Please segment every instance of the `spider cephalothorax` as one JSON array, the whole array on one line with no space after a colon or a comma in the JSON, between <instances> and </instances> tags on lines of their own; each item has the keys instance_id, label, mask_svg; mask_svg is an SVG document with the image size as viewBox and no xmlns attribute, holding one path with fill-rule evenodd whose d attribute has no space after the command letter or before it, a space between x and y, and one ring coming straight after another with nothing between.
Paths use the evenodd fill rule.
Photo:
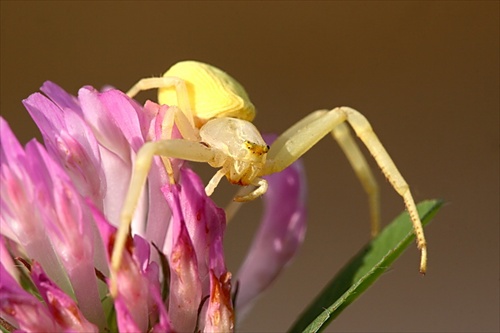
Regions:
<instances>
[{"instance_id":1,"label":"spider cephalothorax","mask_svg":"<svg viewBox=\"0 0 500 333\"><path fill-rule=\"evenodd\" d=\"M226 117L210 119L201 129L199 133L201 141L217 151L214 163L213 161L208 163L215 168L222 167L228 180L232 183L242 185L249 185L253 184L254 180L260 176L266 161L266 155L269 149L256 127L252 123L248 121L235 118Z\"/></svg>"}]
</instances>

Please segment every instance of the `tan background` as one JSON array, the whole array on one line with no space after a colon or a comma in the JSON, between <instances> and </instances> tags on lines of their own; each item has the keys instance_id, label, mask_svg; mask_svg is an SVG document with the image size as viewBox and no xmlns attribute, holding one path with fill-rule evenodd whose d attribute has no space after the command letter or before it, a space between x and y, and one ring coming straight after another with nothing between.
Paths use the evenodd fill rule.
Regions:
<instances>
[{"instance_id":1,"label":"tan background","mask_svg":"<svg viewBox=\"0 0 500 333\"><path fill-rule=\"evenodd\" d=\"M264 132L280 132L312 110L349 104L366 115L409 182L417 200L442 197L447 203L427 232L430 259L428 275L423 279L418 273L418 252L412 247L383 278L331 325L328 331L499 331L499 2L251 2L13 2L1 1L1 112L24 143L38 132L20 102L47 80L53 80L72 93L87 83L99 87L108 83L125 90L142 77L160 74L175 62L184 59L197 59L219 66L238 78L247 89L259 111L256 124ZM329 279L368 238L368 216L365 196L340 150L327 138L305 156L310 185L309 198L310 220L306 242L295 262L262 299L239 331L283 331ZM247 206L229 228L226 245L231 270L236 271L258 220L260 206L258 202ZM403 209L403 203L381 177L383 201L383 220L388 221ZM214 198L223 205L234 189L224 183Z\"/></svg>"}]
</instances>

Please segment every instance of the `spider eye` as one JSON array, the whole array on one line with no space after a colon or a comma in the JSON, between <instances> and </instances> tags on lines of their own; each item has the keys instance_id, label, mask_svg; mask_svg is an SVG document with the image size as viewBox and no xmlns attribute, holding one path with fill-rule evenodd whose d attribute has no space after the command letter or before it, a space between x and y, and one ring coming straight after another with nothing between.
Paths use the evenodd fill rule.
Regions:
<instances>
[{"instance_id":1,"label":"spider eye","mask_svg":"<svg viewBox=\"0 0 500 333\"><path fill-rule=\"evenodd\" d=\"M246 147L252 154L260 156L268 152L269 148L269 146L265 145L267 146L260 145L249 141L245 141L245 145Z\"/></svg>"}]
</instances>

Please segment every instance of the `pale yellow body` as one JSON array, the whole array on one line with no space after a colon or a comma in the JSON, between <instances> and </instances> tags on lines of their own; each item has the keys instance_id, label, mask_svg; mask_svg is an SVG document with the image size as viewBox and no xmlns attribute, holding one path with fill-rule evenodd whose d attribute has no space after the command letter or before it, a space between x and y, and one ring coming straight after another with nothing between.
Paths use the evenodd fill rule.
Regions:
<instances>
[{"instance_id":1,"label":"pale yellow body","mask_svg":"<svg viewBox=\"0 0 500 333\"><path fill-rule=\"evenodd\" d=\"M172 182L174 178L168 157L198 162L205 162L219 169L206 187L206 194L211 195L224 175L233 184L257 186L253 191L242 196L236 196L235 201L251 201L267 191L267 183L261 176L281 171L298 159L328 133L339 143L368 195L371 215L372 235L376 235L379 229L379 189L368 164L351 134L347 122L370 152L384 174L396 191L403 199L412 221L418 247L421 251L420 271L425 274L427 259L426 243L422 226L408 185L363 115L354 109L347 107L315 111L285 131L269 148L251 121L255 118L255 109L243 87L234 79L224 72L212 66L194 61L184 61L174 65L160 78L147 78L139 81L127 94L132 97L142 90L159 88L158 103L172 106L172 111L163 124L163 140L146 143L138 152L129 189L122 211L121 220L112 255L112 273L118 269L133 214L148 175L153 157L161 155ZM184 139L180 140L170 140L174 122L179 129ZM111 294L116 294L112 283Z\"/></svg>"}]
</instances>

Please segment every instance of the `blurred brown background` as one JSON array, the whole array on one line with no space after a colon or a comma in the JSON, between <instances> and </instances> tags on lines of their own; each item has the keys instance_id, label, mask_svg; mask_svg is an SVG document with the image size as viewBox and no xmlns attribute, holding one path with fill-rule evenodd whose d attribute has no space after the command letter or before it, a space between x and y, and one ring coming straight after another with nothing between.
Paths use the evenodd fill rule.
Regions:
<instances>
[{"instance_id":1,"label":"blurred brown background","mask_svg":"<svg viewBox=\"0 0 500 333\"><path fill-rule=\"evenodd\" d=\"M264 132L282 132L295 121L316 109L347 105L356 108L366 115L411 186L417 201L429 198L443 198L447 203L427 231L429 247L429 272L423 279L418 273L418 251L413 246L380 280L329 327L327 331L449 331L499 331L499 1L441 2L114 2L19 2L1 1L1 111L23 143L38 133L20 101L39 88L44 80L53 80L75 95L80 86L89 84L99 88L108 83L125 91L140 78L161 74L176 61L187 59L201 60L223 68L245 86L259 111L256 124ZM297 259L262 298L239 331L283 331L341 266L369 239L367 199L336 143L327 138L307 154L305 159L309 180L309 228L305 243ZM229 228L226 243L230 269L236 272L259 220L260 203L247 204ZM403 202L380 176L383 199L383 220L388 221L403 210ZM223 183L214 198L223 205L235 189ZM142 94L141 98L154 98L154 94Z\"/></svg>"}]
</instances>

